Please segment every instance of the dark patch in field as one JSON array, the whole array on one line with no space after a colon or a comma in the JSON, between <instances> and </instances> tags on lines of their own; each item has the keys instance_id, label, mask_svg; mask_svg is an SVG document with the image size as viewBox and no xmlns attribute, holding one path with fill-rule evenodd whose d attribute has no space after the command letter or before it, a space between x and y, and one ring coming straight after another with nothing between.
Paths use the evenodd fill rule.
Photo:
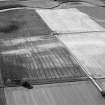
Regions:
<instances>
[{"instance_id":1,"label":"dark patch in field","mask_svg":"<svg viewBox=\"0 0 105 105\"><path fill-rule=\"evenodd\" d=\"M51 30L41 18L34 10L20 9L14 9L16 10L11 10L3 12L0 12L0 39L5 39L12 38L21 37L25 36L24 37L34 36L45 35L43 36L47 35L51 35L50 34L52 31Z\"/></svg>"},{"instance_id":2,"label":"dark patch in field","mask_svg":"<svg viewBox=\"0 0 105 105\"><path fill-rule=\"evenodd\" d=\"M0 24L0 32L5 33L9 33L17 31L21 28L23 24L18 22L19 21L11 21L7 23Z\"/></svg>"}]
</instances>

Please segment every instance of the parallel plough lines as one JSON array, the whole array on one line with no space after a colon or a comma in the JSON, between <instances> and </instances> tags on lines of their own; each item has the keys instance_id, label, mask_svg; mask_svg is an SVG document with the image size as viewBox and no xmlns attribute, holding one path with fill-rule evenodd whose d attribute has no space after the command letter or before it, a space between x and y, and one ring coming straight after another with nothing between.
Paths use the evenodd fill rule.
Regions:
<instances>
[{"instance_id":1,"label":"parallel plough lines","mask_svg":"<svg viewBox=\"0 0 105 105\"><path fill-rule=\"evenodd\" d=\"M23 79L23 78L27 79L33 83L34 84L42 84L47 83L62 82L67 81L84 80L86 76L85 74L79 65L78 65L72 60L71 56L67 50L55 37L50 38L46 38L32 37L34 38L28 37L30 38L24 38L22 43L22 39L21 38L21 43L15 40L15 43L12 38L12 40L5 40L1 45L2 52L1 53L1 66L2 74L4 81L6 85L12 85L16 84L11 82L11 80L17 79ZM4 43L8 42L8 44L7 45Z\"/></svg>"}]
</instances>

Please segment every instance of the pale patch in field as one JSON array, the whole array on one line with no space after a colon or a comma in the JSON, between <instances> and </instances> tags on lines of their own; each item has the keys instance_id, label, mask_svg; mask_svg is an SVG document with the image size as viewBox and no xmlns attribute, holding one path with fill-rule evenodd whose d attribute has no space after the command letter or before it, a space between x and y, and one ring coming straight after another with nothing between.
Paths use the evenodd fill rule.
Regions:
<instances>
[{"instance_id":1,"label":"pale patch in field","mask_svg":"<svg viewBox=\"0 0 105 105\"><path fill-rule=\"evenodd\" d=\"M4 40L0 40L1 43L6 46L10 46L26 43L24 42L29 42L36 41L40 39L40 37L23 37L25 38L20 38L16 39L18 38L14 39Z\"/></svg>"}]
</instances>

